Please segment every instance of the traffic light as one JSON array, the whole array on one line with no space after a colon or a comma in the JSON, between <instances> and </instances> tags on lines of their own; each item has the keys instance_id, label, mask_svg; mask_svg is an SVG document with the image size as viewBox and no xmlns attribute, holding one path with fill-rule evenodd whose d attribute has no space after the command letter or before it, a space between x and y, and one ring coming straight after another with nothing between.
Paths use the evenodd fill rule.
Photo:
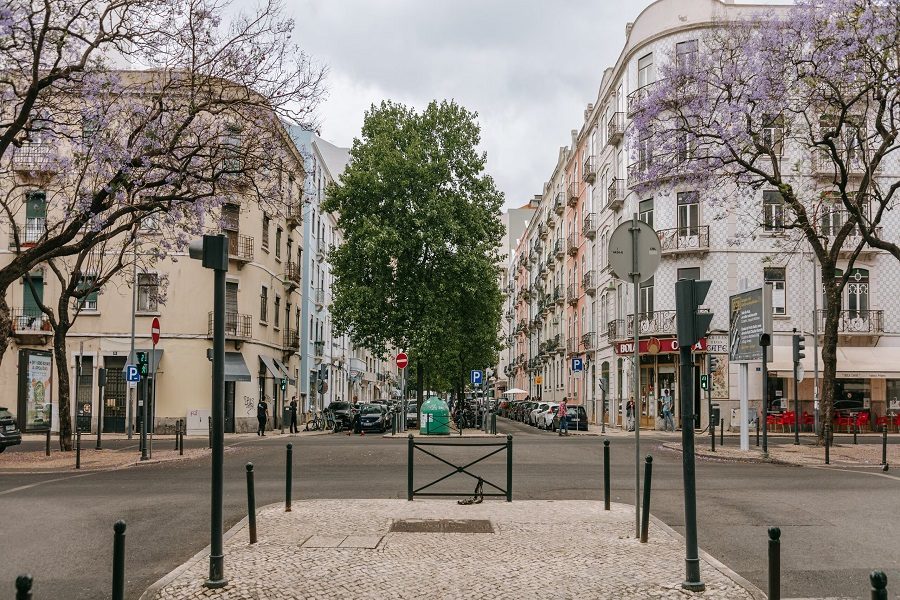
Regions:
<instances>
[{"instance_id":1,"label":"traffic light","mask_svg":"<svg viewBox=\"0 0 900 600\"><path fill-rule=\"evenodd\" d=\"M704 374L700 374L700 383L701 389L705 391L710 389L709 388L709 375Z\"/></svg>"},{"instance_id":2,"label":"traffic light","mask_svg":"<svg viewBox=\"0 0 900 600\"><path fill-rule=\"evenodd\" d=\"M712 373L717 371L719 367L719 363L720 359L715 356L711 356L709 360L709 372Z\"/></svg>"},{"instance_id":3,"label":"traffic light","mask_svg":"<svg viewBox=\"0 0 900 600\"><path fill-rule=\"evenodd\" d=\"M280 387L282 391L285 391L287 386L287 379L285 378L281 378L280 381Z\"/></svg>"},{"instance_id":4,"label":"traffic light","mask_svg":"<svg viewBox=\"0 0 900 600\"><path fill-rule=\"evenodd\" d=\"M678 344L682 347L692 346L707 335L713 317L713 312L698 312L698 308L704 303L712 282L708 280L690 280L682 279L676 282L676 311Z\"/></svg>"},{"instance_id":5,"label":"traffic light","mask_svg":"<svg viewBox=\"0 0 900 600\"><path fill-rule=\"evenodd\" d=\"M137 351L136 356L140 374L143 378L149 374L149 360L148 353L144 351Z\"/></svg>"},{"instance_id":6,"label":"traffic light","mask_svg":"<svg viewBox=\"0 0 900 600\"><path fill-rule=\"evenodd\" d=\"M793 361L795 365L800 363L805 356L805 335L799 334L795 327L793 337Z\"/></svg>"}]
</instances>

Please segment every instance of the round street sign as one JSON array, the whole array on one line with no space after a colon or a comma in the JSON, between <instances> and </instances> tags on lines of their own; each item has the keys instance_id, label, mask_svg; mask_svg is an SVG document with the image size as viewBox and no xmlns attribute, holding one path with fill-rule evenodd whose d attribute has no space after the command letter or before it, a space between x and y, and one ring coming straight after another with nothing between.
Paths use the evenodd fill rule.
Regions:
<instances>
[{"instance_id":1,"label":"round street sign","mask_svg":"<svg viewBox=\"0 0 900 600\"><path fill-rule=\"evenodd\" d=\"M160 323L158 318L154 317L152 322L151 329L152 342L154 346L158 343L160 336Z\"/></svg>"},{"instance_id":2,"label":"round street sign","mask_svg":"<svg viewBox=\"0 0 900 600\"><path fill-rule=\"evenodd\" d=\"M396 355L396 364L399 369L405 369L408 364L408 358L407 353L401 352Z\"/></svg>"},{"instance_id":3,"label":"round street sign","mask_svg":"<svg viewBox=\"0 0 900 600\"><path fill-rule=\"evenodd\" d=\"M618 226L614 231L610 239L608 247L608 256L610 267L617 278L626 281L632 281L633 259L632 221L626 221ZM639 275L639 281L645 281L651 278L659 266L660 258L660 247L658 235L650 225L642 221L638 221L637 260L637 271Z\"/></svg>"}]
</instances>

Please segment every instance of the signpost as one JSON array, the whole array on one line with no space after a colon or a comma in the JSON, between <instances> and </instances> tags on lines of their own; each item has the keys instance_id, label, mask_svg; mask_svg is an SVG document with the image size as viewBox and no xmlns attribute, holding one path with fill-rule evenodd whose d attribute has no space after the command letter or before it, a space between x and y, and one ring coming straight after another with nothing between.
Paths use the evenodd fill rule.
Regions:
<instances>
[{"instance_id":1,"label":"signpost","mask_svg":"<svg viewBox=\"0 0 900 600\"><path fill-rule=\"evenodd\" d=\"M584 368L584 363L582 358L578 357L574 357L572 360L572 370L575 374L579 375L583 372Z\"/></svg>"},{"instance_id":2,"label":"signpost","mask_svg":"<svg viewBox=\"0 0 900 600\"><path fill-rule=\"evenodd\" d=\"M653 276L659 265L661 255L658 235L650 225L640 220L637 213L633 213L632 221L620 224L614 231L610 239L608 247L609 264L616 277L623 280L631 280L633 284L633 318L634 322L633 361L633 395L635 402L635 535L640 538L640 469L641 465L639 435L640 430L639 411L641 405L640 390L639 328L637 322L640 311L639 298L639 284ZM622 419L625 423L625 401L623 397L622 402Z\"/></svg>"},{"instance_id":3,"label":"signpost","mask_svg":"<svg viewBox=\"0 0 900 600\"><path fill-rule=\"evenodd\" d=\"M483 372L480 370L471 370L471 382L473 386L481 385L483 380Z\"/></svg>"},{"instance_id":4,"label":"signpost","mask_svg":"<svg viewBox=\"0 0 900 600\"><path fill-rule=\"evenodd\" d=\"M771 284L767 284L763 287L742 292L729 297L729 354L730 362L739 364L740 432L740 447L742 451L749 451L749 362L763 361L763 349L759 343L760 336L765 333L772 334L771 309ZM765 429L765 423L768 412L766 397L767 391L764 386L762 394L764 408L760 412L763 421L760 425Z\"/></svg>"},{"instance_id":5,"label":"signpost","mask_svg":"<svg viewBox=\"0 0 900 600\"><path fill-rule=\"evenodd\" d=\"M400 430L401 432L406 430L407 409L405 394L405 384L406 374L405 369L408 365L408 355L404 352L399 352L396 356L396 367L400 370L401 384L401 398L400 405L402 415L400 419Z\"/></svg>"},{"instance_id":6,"label":"signpost","mask_svg":"<svg viewBox=\"0 0 900 600\"><path fill-rule=\"evenodd\" d=\"M401 352L396 355L396 364L399 370L403 370L407 367L408 363L408 356L403 352Z\"/></svg>"}]
</instances>

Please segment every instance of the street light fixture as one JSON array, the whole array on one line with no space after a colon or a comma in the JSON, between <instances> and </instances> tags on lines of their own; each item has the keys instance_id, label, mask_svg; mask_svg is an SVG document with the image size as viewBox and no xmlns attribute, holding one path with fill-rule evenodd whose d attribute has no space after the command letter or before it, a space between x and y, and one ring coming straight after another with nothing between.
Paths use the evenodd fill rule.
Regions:
<instances>
[{"instance_id":1,"label":"street light fixture","mask_svg":"<svg viewBox=\"0 0 900 600\"><path fill-rule=\"evenodd\" d=\"M210 530L211 538L210 547L209 576L203 585L208 588L223 588L227 583L224 574L223 521L224 414L225 311L225 280L228 267L228 241L226 235L204 235L202 239L191 242L189 246L189 254L192 259L201 260L203 267L214 270L213 342L212 363L212 393L211 404L212 438L211 504Z\"/></svg>"}]
</instances>

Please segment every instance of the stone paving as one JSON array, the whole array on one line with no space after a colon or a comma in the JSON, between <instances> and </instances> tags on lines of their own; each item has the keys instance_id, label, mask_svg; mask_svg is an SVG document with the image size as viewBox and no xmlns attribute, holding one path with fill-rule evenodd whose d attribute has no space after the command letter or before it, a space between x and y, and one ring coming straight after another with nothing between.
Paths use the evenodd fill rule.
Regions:
<instances>
[{"instance_id":1,"label":"stone paving","mask_svg":"<svg viewBox=\"0 0 900 600\"><path fill-rule=\"evenodd\" d=\"M716 452L712 452L707 437L695 444L695 454L708 458L752 462L769 462L801 466L824 466L824 446L816 446L812 439L802 439L800 445L782 444L769 446L769 457L765 458L761 449L755 446L755 441L751 435L750 451L740 451L738 438L726 438L726 444L723 448L717 439ZM872 467L881 468L882 448L880 437L875 444L874 438L870 438L859 444L845 443L833 444L830 449L830 464L838 466ZM900 464L900 444L888 444L887 449L887 461L890 466ZM663 447L680 452L682 445L678 442L666 442Z\"/></svg>"},{"instance_id":2,"label":"stone paving","mask_svg":"<svg viewBox=\"0 0 900 600\"><path fill-rule=\"evenodd\" d=\"M235 599L341 599L350 598L445 599L484 598L514 600L553 598L630 599L665 598L703 598L737 600L763 597L758 590L720 564L703 558L700 568L707 590L698 594L681 590L685 555L682 538L655 520L651 524L648 544L640 544L633 536L633 509L616 503L608 513L600 503L591 501L491 501L463 507L452 500L321 500L295 502L291 513L285 513L281 504L258 511L258 544L249 545L246 521L231 530L225 546L227 587L214 591L201 586L208 573L208 548L149 588L140 600ZM436 520L488 520L493 533L411 533L390 531L393 522L425 520L429 526ZM443 531L457 530L466 523L444 523Z\"/></svg>"}]
</instances>

